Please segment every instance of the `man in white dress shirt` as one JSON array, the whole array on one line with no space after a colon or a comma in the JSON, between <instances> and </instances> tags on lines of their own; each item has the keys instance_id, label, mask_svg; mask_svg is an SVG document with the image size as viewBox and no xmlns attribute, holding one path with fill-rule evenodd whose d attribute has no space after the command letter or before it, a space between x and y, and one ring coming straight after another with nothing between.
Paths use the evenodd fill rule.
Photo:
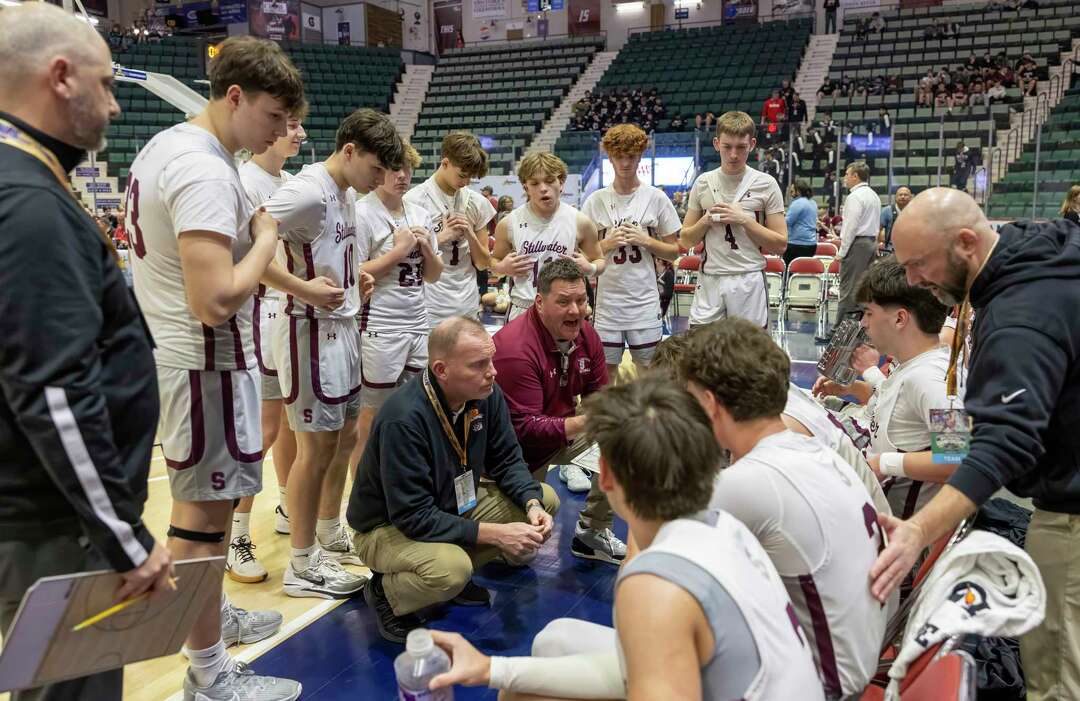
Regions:
<instances>
[{"instance_id":1,"label":"man in white dress shirt","mask_svg":"<svg viewBox=\"0 0 1080 701\"><path fill-rule=\"evenodd\" d=\"M879 197L868 185L870 170L864 161L858 161L848 165L845 171L844 182L850 192L843 206L843 220L839 244L840 270L839 304L837 315L838 321L859 309L855 299L855 291L858 280L868 268L875 255L877 238L880 228L881 201Z\"/></svg>"}]
</instances>

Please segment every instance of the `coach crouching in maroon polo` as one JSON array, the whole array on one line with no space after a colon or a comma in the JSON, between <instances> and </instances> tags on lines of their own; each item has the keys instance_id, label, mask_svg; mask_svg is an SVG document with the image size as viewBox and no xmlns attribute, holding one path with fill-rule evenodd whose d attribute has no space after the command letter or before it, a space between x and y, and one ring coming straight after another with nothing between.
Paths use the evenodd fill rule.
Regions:
<instances>
[{"instance_id":1,"label":"coach crouching in maroon polo","mask_svg":"<svg viewBox=\"0 0 1080 701\"><path fill-rule=\"evenodd\" d=\"M587 306L586 281L578 265L568 257L549 262L539 271L536 300L528 311L507 324L494 336L496 379L506 398L512 422L526 462L536 478L543 482L548 466L565 464L589 448L583 436L586 416L576 412L576 399L600 390L608 381L604 350L598 334L585 319ZM580 513L570 549L575 556L618 564L625 558L626 546L612 533L613 513L593 474L585 506Z\"/></svg>"}]
</instances>

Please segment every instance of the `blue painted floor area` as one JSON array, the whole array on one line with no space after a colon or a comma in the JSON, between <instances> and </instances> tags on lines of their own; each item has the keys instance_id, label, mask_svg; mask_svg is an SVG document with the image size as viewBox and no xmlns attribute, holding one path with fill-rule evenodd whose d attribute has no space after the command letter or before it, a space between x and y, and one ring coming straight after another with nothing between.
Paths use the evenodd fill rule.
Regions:
<instances>
[{"instance_id":1,"label":"blue painted floor area","mask_svg":"<svg viewBox=\"0 0 1080 701\"><path fill-rule=\"evenodd\" d=\"M563 502L552 535L529 568L513 568L492 563L479 570L474 581L492 591L492 608L446 606L443 615L429 622L430 628L461 633L485 653L502 656L529 655L532 639L548 621L561 617L574 617L610 626L616 566L579 559L572 556L569 549L577 516L584 503L584 496L570 493L552 470L547 478ZM256 660L252 667L259 673L281 676L300 681L304 688L303 699L322 701L389 701L398 697L392 661L404 648L383 641L378 635L373 614L367 610L360 596L338 607ZM497 699L495 689L455 689L456 700ZM621 521L616 524L616 534L625 539L626 527Z\"/></svg>"},{"instance_id":2,"label":"blue painted floor area","mask_svg":"<svg viewBox=\"0 0 1080 701\"><path fill-rule=\"evenodd\" d=\"M529 654L533 637L550 621L562 617L572 617L610 626L616 568L612 565L574 558L569 549L576 518L584 503L584 496L570 493L552 470L547 478L563 501L552 536L530 567L518 569L492 563L478 571L474 579L493 593L492 607L481 609L449 605L428 624L433 629L459 632L486 654L509 656ZM404 648L382 641L377 632L374 617L361 598L356 596L257 659L252 667L259 673L281 676L300 681L304 688L303 698L315 701L389 701L398 697L392 661ZM772 322L773 335L792 357L792 381L808 389L817 377L815 366L822 347L814 343L815 320L801 320L792 316L781 333ZM497 699L495 689L455 689L456 700ZM615 533L625 540L626 525L617 520ZM673 325L676 334L685 331L685 320L677 319Z\"/></svg>"}]
</instances>

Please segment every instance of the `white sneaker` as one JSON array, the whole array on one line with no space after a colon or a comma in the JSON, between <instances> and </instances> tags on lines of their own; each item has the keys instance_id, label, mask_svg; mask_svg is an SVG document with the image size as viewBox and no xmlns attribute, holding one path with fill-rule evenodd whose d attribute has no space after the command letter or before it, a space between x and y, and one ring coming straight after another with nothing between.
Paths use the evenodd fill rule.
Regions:
<instances>
[{"instance_id":1,"label":"white sneaker","mask_svg":"<svg viewBox=\"0 0 1080 701\"><path fill-rule=\"evenodd\" d=\"M295 570L290 559L283 578L283 591L289 596L302 598L307 597L332 599L347 598L361 591L369 577L345 571L338 562L330 558L317 548L309 560L308 568L299 572Z\"/></svg>"},{"instance_id":2,"label":"white sneaker","mask_svg":"<svg viewBox=\"0 0 1080 701\"><path fill-rule=\"evenodd\" d=\"M592 529L584 529L579 522L575 527L575 532L571 544L571 551L573 555L586 559L592 559L618 565L626 558L626 545L614 535L610 528L599 531Z\"/></svg>"},{"instance_id":3,"label":"white sneaker","mask_svg":"<svg viewBox=\"0 0 1080 701\"><path fill-rule=\"evenodd\" d=\"M328 542L317 537L317 544L327 557L337 561L340 564L359 565L363 565L362 561L355 550L353 542L348 536L344 528L341 528L333 538Z\"/></svg>"},{"instance_id":4,"label":"white sneaker","mask_svg":"<svg viewBox=\"0 0 1080 701\"><path fill-rule=\"evenodd\" d=\"M241 662L235 662L232 669L221 672L209 687L200 687L195 684L190 669L185 677L183 687L183 701L294 701L299 698L302 691L300 683L291 680L257 675L248 666Z\"/></svg>"},{"instance_id":5,"label":"white sneaker","mask_svg":"<svg viewBox=\"0 0 1080 701\"><path fill-rule=\"evenodd\" d=\"M222 636L224 644L228 647L237 644L249 644L263 640L277 633L283 623L283 615L275 611L249 611L235 606L226 598L222 611Z\"/></svg>"},{"instance_id":6,"label":"white sneaker","mask_svg":"<svg viewBox=\"0 0 1080 701\"><path fill-rule=\"evenodd\" d=\"M582 468L575 465L561 465L559 468L559 476L560 480L567 484L568 489L572 492L579 493L590 491L591 486L591 478L587 472Z\"/></svg>"},{"instance_id":7,"label":"white sneaker","mask_svg":"<svg viewBox=\"0 0 1080 701\"><path fill-rule=\"evenodd\" d=\"M268 572L255 556L253 552L256 547L247 535L242 535L232 540L227 551L226 572L232 580L243 583L255 583L263 581L267 578Z\"/></svg>"},{"instance_id":8,"label":"white sneaker","mask_svg":"<svg viewBox=\"0 0 1080 701\"><path fill-rule=\"evenodd\" d=\"M279 504L275 509L275 530L278 534L287 535L291 533L290 521L288 516Z\"/></svg>"}]
</instances>

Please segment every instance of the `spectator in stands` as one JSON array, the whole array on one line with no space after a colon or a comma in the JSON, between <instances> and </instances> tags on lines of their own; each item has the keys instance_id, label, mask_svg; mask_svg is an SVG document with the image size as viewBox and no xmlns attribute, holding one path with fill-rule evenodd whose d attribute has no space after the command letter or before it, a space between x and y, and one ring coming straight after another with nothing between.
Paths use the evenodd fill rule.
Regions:
<instances>
[{"instance_id":1,"label":"spectator in stands","mask_svg":"<svg viewBox=\"0 0 1080 701\"><path fill-rule=\"evenodd\" d=\"M669 127L670 131L676 132L684 130L686 126L686 122L681 114L676 114L671 121Z\"/></svg>"},{"instance_id":2,"label":"spectator in stands","mask_svg":"<svg viewBox=\"0 0 1080 701\"><path fill-rule=\"evenodd\" d=\"M786 266L797 257L809 257L815 254L818 240L817 227L817 205L814 201L812 190L806 181L796 180L789 188L790 203L786 215L788 230L788 245L782 256Z\"/></svg>"},{"instance_id":3,"label":"spectator in stands","mask_svg":"<svg viewBox=\"0 0 1080 701\"><path fill-rule=\"evenodd\" d=\"M891 114L887 108L881 107L877 118L872 125L872 130L875 134L882 135L891 135L893 126Z\"/></svg>"},{"instance_id":4,"label":"spectator in stands","mask_svg":"<svg viewBox=\"0 0 1080 701\"><path fill-rule=\"evenodd\" d=\"M774 151L771 149L767 149L764 154L764 158L759 167L761 171L771 176L779 182L780 176L780 165L776 159Z\"/></svg>"},{"instance_id":5,"label":"spectator in stands","mask_svg":"<svg viewBox=\"0 0 1080 701\"><path fill-rule=\"evenodd\" d=\"M881 229L879 233L878 246L879 254L886 255L893 252L892 238L892 229L898 215L912 199L912 191L906 186L899 186L895 192L894 203L886 207L882 208L880 220L881 224Z\"/></svg>"},{"instance_id":6,"label":"spectator in stands","mask_svg":"<svg viewBox=\"0 0 1080 701\"><path fill-rule=\"evenodd\" d=\"M964 85L960 83L954 83L950 97L950 108L961 107L966 107L968 104L968 96L967 91Z\"/></svg>"},{"instance_id":7,"label":"spectator in stands","mask_svg":"<svg viewBox=\"0 0 1080 701\"><path fill-rule=\"evenodd\" d=\"M494 196L493 189L490 185L486 185L481 188L481 194L488 200L492 207L497 209L498 203L498 199Z\"/></svg>"},{"instance_id":8,"label":"spectator in stands","mask_svg":"<svg viewBox=\"0 0 1080 701\"><path fill-rule=\"evenodd\" d=\"M675 191L672 196L672 201L680 220L685 219L687 207L687 203L686 192L679 190L681 191Z\"/></svg>"},{"instance_id":9,"label":"spectator in stands","mask_svg":"<svg viewBox=\"0 0 1080 701\"><path fill-rule=\"evenodd\" d=\"M835 81L826 76L823 81L817 92L817 96L819 100L823 97L830 96L835 92L837 87Z\"/></svg>"},{"instance_id":10,"label":"spectator in stands","mask_svg":"<svg viewBox=\"0 0 1080 701\"><path fill-rule=\"evenodd\" d=\"M1080 185L1072 185L1063 200L1060 210L1060 216L1076 224L1080 225Z\"/></svg>"},{"instance_id":11,"label":"spectator in stands","mask_svg":"<svg viewBox=\"0 0 1080 701\"><path fill-rule=\"evenodd\" d=\"M965 145L963 141L957 143L953 158L953 171L951 184L953 188L966 191L972 168L970 151Z\"/></svg>"},{"instance_id":12,"label":"spectator in stands","mask_svg":"<svg viewBox=\"0 0 1080 701\"><path fill-rule=\"evenodd\" d=\"M886 23L880 12L873 12L868 24L869 31L880 34L885 30Z\"/></svg>"},{"instance_id":13,"label":"spectator in stands","mask_svg":"<svg viewBox=\"0 0 1080 701\"><path fill-rule=\"evenodd\" d=\"M793 92L793 97L788 106L788 119L791 124L796 125L800 131L807 120L808 115L806 102L801 98L797 92Z\"/></svg>"},{"instance_id":14,"label":"spectator in stands","mask_svg":"<svg viewBox=\"0 0 1080 701\"><path fill-rule=\"evenodd\" d=\"M822 186L822 195L826 200L829 213L836 212L837 192L837 180L834 169L830 167L825 170Z\"/></svg>"},{"instance_id":15,"label":"spectator in stands","mask_svg":"<svg viewBox=\"0 0 1080 701\"><path fill-rule=\"evenodd\" d=\"M781 82L780 92L780 96L785 102L789 110L793 102L795 94L795 91L789 80L785 79Z\"/></svg>"},{"instance_id":16,"label":"spectator in stands","mask_svg":"<svg viewBox=\"0 0 1080 701\"><path fill-rule=\"evenodd\" d=\"M414 612L451 599L464 605L483 606L491 600L488 592L471 581L473 568L502 555L513 563L527 563L550 535L558 498L548 485L537 482L529 472L515 437L505 399L495 380L492 339L477 321L460 317L445 320L432 331L429 342L430 363L422 376L391 396L377 416L356 475L346 515L355 532L356 550L372 570L372 579L365 588L365 599L375 614L380 635L391 642L403 643L408 631L422 624ZM463 475L464 489L457 489Z\"/></svg>"},{"instance_id":17,"label":"spectator in stands","mask_svg":"<svg viewBox=\"0 0 1080 701\"><path fill-rule=\"evenodd\" d=\"M117 51L121 49L123 42L124 33L120 24L116 22L113 22L108 35L108 42L111 49Z\"/></svg>"},{"instance_id":18,"label":"spectator in stands","mask_svg":"<svg viewBox=\"0 0 1080 701\"><path fill-rule=\"evenodd\" d=\"M819 240L825 240L835 238L836 234L833 222L833 217L829 208L827 205L819 205L818 210L817 231Z\"/></svg>"},{"instance_id":19,"label":"spectator in stands","mask_svg":"<svg viewBox=\"0 0 1080 701\"><path fill-rule=\"evenodd\" d=\"M991 79L986 89L986 97L989 104L993 104L1004 100L1007 94L1005 86L999 81Z\"/></svg>"},{"instance_id":20,"label":"spectator in stands","mask_svg":"<svg viewBox=\"0 0 1080 701\"><path fill-rule=\"evenodd\" d=\"M767 124L777 122L778 115L787 113L787 104L781 96L779 89L774 89L770 98L766 99L762 106L761 115L761 121Z\"/></svg>"},{"instance_id":21,"label":"spectator in stands","mask_svg":"<svg viewBox=\"0 0 1080 701\"><path fill-rule=\"evenodd\" d=\"M839 242L839 255L841 266L837 319L841 320L858 310L855 296L857 281L868 268L876 253L880 224L881 203L879 197L868 185L870 174L869 168L864 162L858 161L847 166L844 181L850 193L844 202L843 223Z\"/></svg>"},{"instance_id":22,"label":"spectator in stands","mask_svg":"<svg viewBox=\"0 0 1080 701\"><path fill-rule=\"evenodd\" d=\"M934 88L933 107L938 108L943 107L947 109L951 107L951 95L944 83L937 83Z\"/></svg>"},{"instance_id":23,"label":"spectator in stands","mask_svg":"<svg viewBox=\"0 0 1080 701\"><path fill-rule=\"evenodd\" d=\"M968 104L972 106L979 105L988 105L989 101L983 81L980 77L971 82L969 89Z\"/></svg>"},{"instance_id":24,"label":"spectator in stands","mask_svg":"<svg viewBox=\"0 0 1080 701\"><path fill-rule=\"evenodd\" d=\"M496 208L496 212L495 219L496 223L506 216L507 216L514 210L514 201L512 197L508 195L503 195L498 200L498 204Z\"/></svg>"},{"instance_id":25,"label":"spectator in stands","mask_svg":"<svg viewBox=\"0 0 1080 701\"><path fill-rule=\"evenodd\" d=\"M865 41L868 37L870 28L869 23L869 18L861 17L855 21L855 38L859 41Z\"/></svg>"},{"instance_id":26,"label":"spectator in stands","mask_svg":"<svg viewBox=\"0 0 1080 701\"><path fill-rule=\"evenodd\" d=\"M832 34L837 32L837 9L839 8L840 0L824 0L823 7L825 14L825 34Z\"/></svg>"}]
</instances>

